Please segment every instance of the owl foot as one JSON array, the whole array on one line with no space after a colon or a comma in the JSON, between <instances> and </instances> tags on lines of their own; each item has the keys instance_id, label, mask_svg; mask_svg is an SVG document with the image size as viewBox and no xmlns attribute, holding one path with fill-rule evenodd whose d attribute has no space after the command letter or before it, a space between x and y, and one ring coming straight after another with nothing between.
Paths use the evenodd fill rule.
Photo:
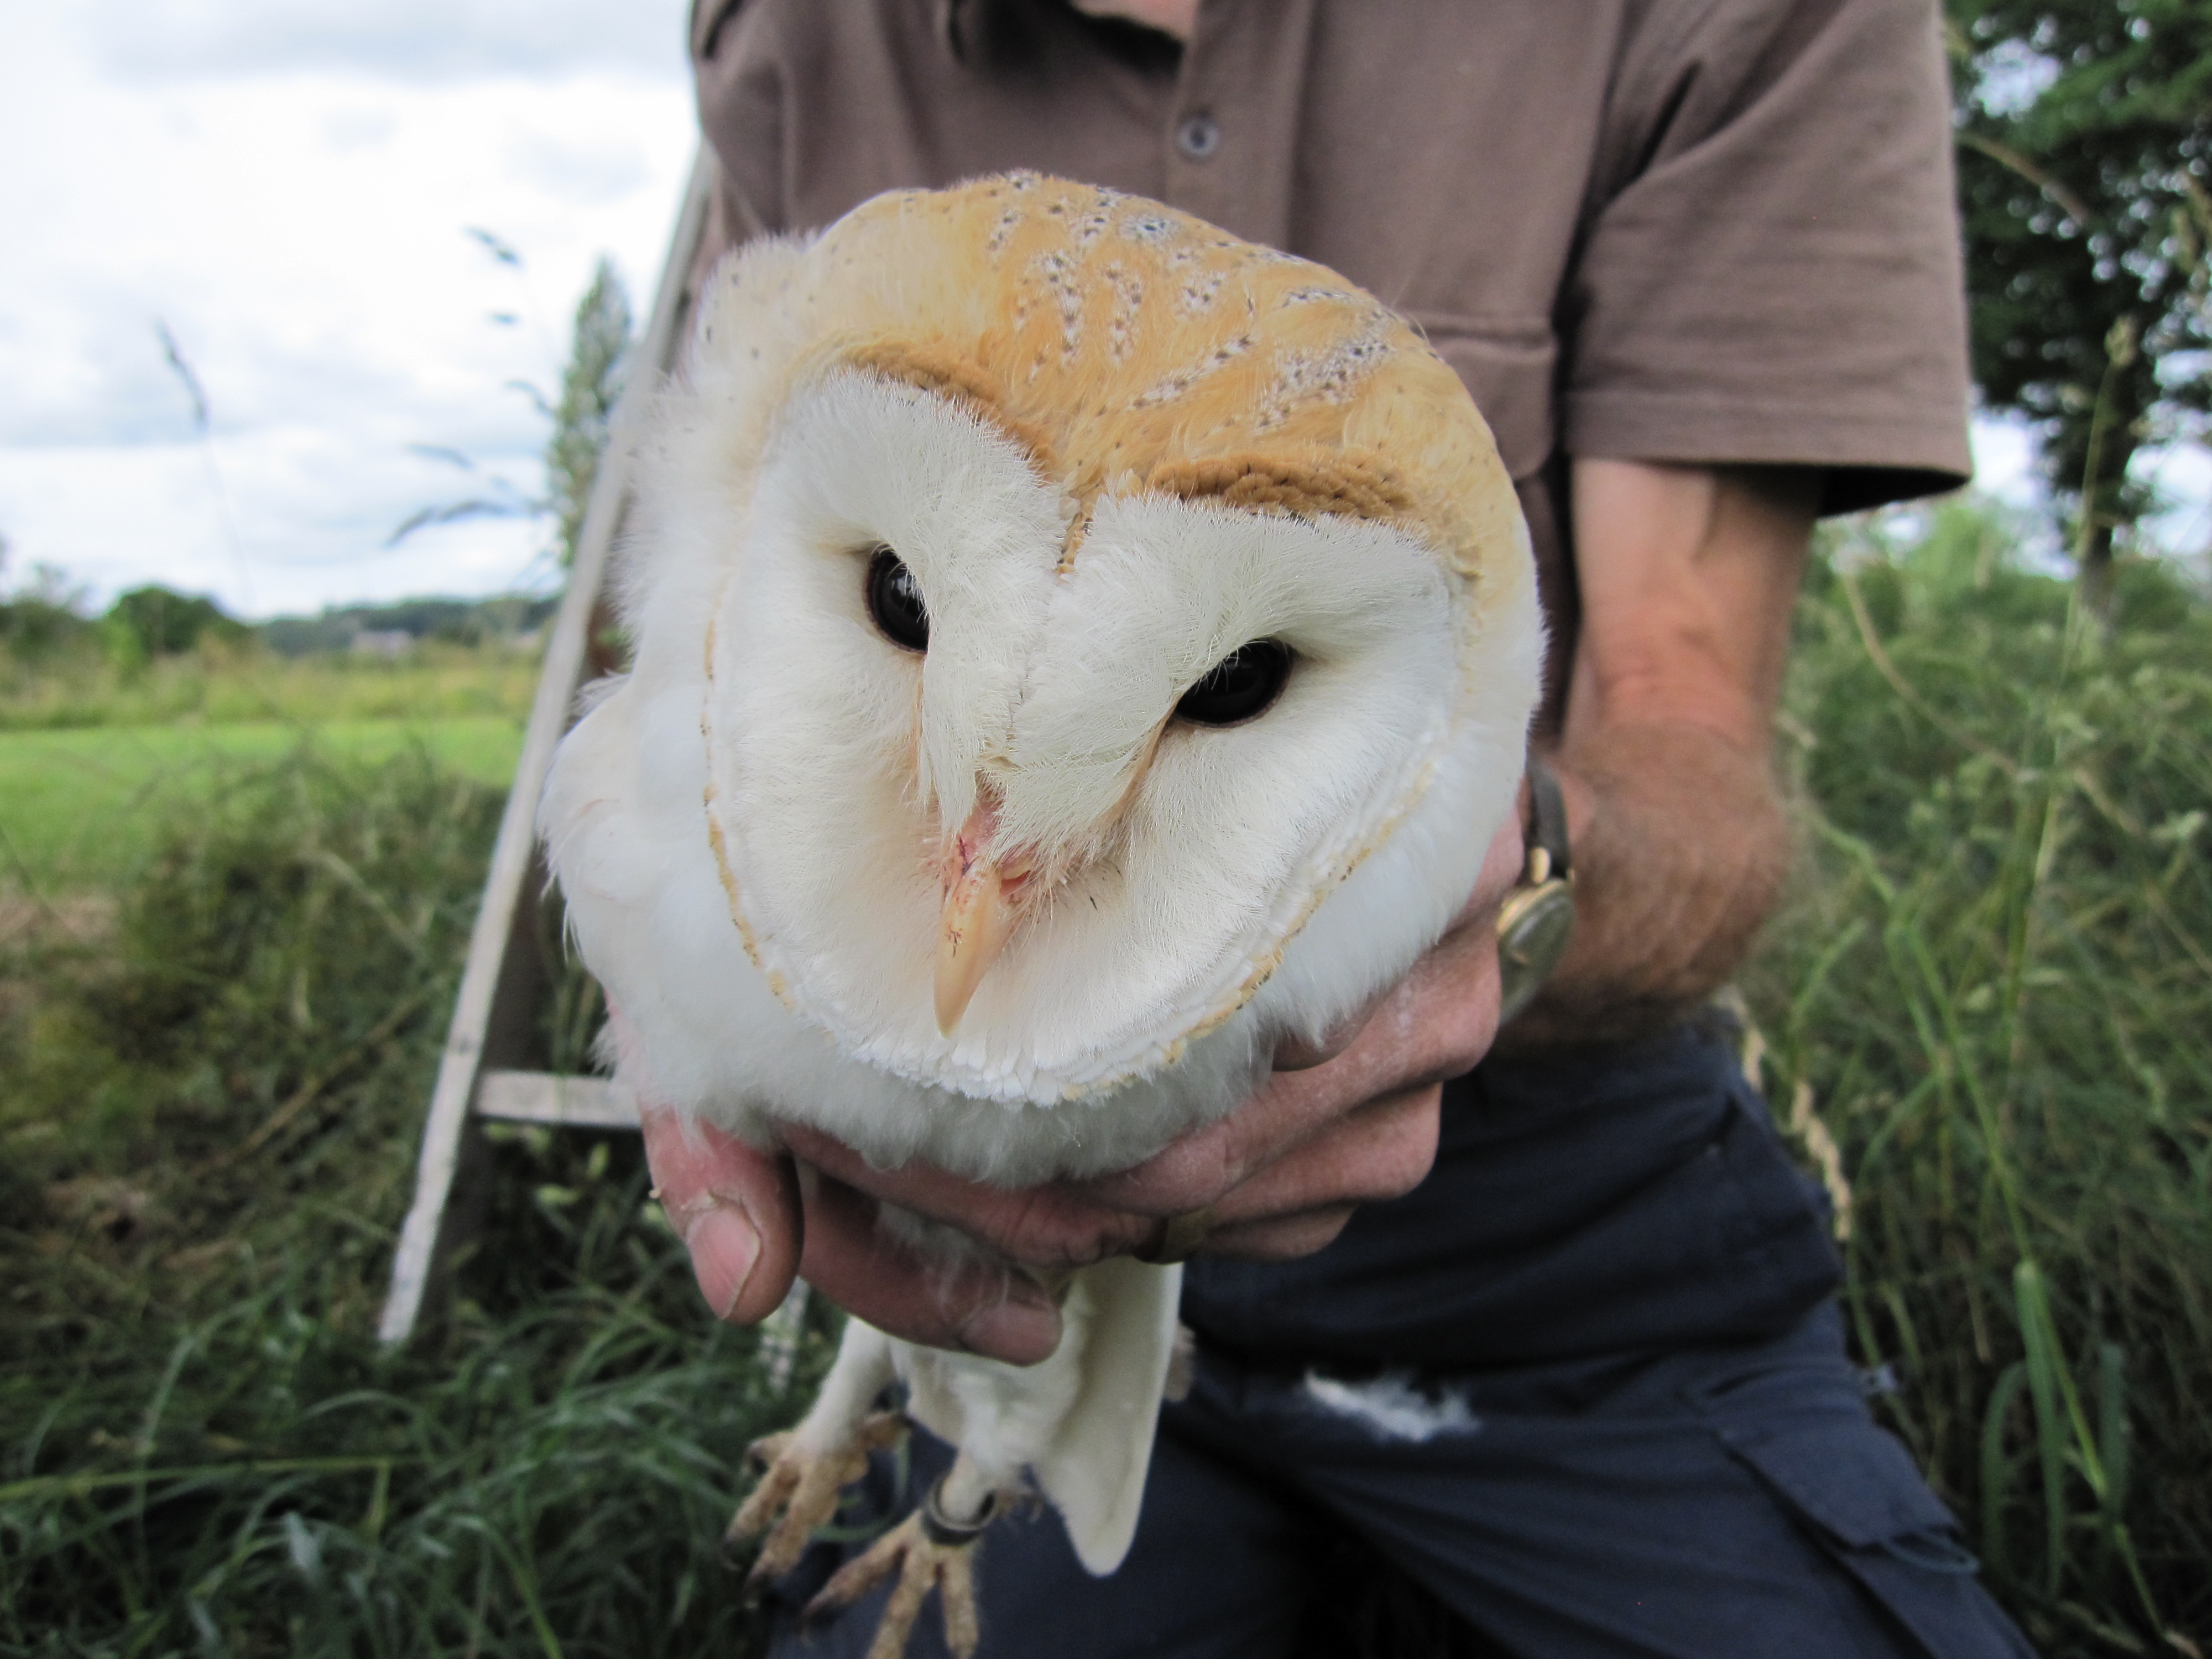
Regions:
<instances>
[{"instance_id":1,"label":"owl foot","mask_svg":"<svg viewBox=\"0 0 2212 1659\"><path fill-rule=\"evenodd\" d=\"M971 1522L954 1522L945 1517L940 1506L941 1485L928 1494L919 1510L836 1573L805 1609L808 1618L848 1605L896 1571L898 1577L881 1616L866 1659L899 1659L931 1589L939 1590L946 1645L957 1659L973 1659L980 1638L972 1570L974 1546L998 1509L994 1497Z\"/></svg>"},{"instance_id":2,"label":"owl foot","mask_svg":"<svg viewBox=\"0 0 2212 1659\"><path fill-rule=\"evenodd\" d=\"M801 1450L790 1431L765 1437L749 1448L748 1461L763 1470L761 1478L728 1525L722 1541L725 1560L732 1559L740 1546L765 1533L769 1534L747 1577L755 1585L781 1576L795 1565L812 1534L835 1516L842 1489L865 1474L870 1452L893 1445L907 1428L902 1417L884 1412L865 1418L843 1443L823 1454Z\"/></svg>"}]
</instances>

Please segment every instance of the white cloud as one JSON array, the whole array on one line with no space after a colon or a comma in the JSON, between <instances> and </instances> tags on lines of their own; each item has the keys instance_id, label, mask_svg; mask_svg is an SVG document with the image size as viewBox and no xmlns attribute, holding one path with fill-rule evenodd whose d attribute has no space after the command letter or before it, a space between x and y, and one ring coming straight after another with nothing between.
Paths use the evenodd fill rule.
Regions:
<instances>
[{"instance_id":1,"label":"white cloud","mask_svg":"<svg viewBox=\"0 0 2212 1659\"><path fill-rule=\"evenodd\" d=\"M2212 452L2201 445L2182 442L2141 448L2131 458L2130 476L2153 489L2154 510L2141 520L2140 544L2161 555L2203 562L2212 555ZM2039 465L2039 436L2033 423L2015 416L1984 415L1976 417L1972 431L1977 489L2032 515L2049 513L2051 494ZM2041 524L2031 536L2031 555L2057 568L2063 562L2065 537L2059 528Z\"/></svg>"},{"instance_id":2,"label":"white cloud","mask_svg":"<svg viewBox=\"0 0 2212 1659\"><path fill-rule=\"evenodd\" d=\"M2040 507L2048 494L2036 469L2037 434L2027 422L2008 416L1977 414L1971 432L1974 468L1973 485L1979 490L2019 507Z\"/></svg>"},{"instance_id":3,"label":"white cloud","mask_svg":"<svg viewBox=\"0 0 2212 1659\"><path fill-rule=\"evenodd\" d=\"M2145 523L2151 544L2166 553L2194 561L2201 573L2212 574L2212 452L2201 446L2176 446L2157 453L2132 471L2152 485L2164 507Z\"/></svg>"},{"instance_id":4,"label":"white cloud","mask_svg":"<svg viewBox=\"0 0 2212 1659\"><path fill-rule=\"evenodd\" d=\"M643 147L633 143L583 142L567 133L556 134L525 129L516 131L507 141L505 159L509 173L550 198L580 207L594 207L621 201L650 181L652 163Z\"/></svg>"},{"instance_id":5,"label":"white cloud","mask_svg":"<svg viewBox=\"0 0 2212 1659\"><path fill-rule=\"evenodd\" d=\"M9 502L11 563L18 572L40 561L61 563L103 597L149 580L215 595L242 615L307 611L345 599L502 591L550 573L540 556L549 533L544 522L478 521L422 532L393 549L385 545L396 524L417 505L495 492L487 477L465 478L427 459L386 447L359 444L326 429L295 426L264 428L249 435L128 447L49 446L39 450L0 449L0 499ZM537 488L535 466L504 469L520 495Z\"/></svg>"},{"instance_id":6,"label":"white cloud","mask_svg":"<svg viewBox=\"0 0 2212 1659\"><path fill-rule=\"evenodd\" d=\"M544 420L507 383L556 380L574 304L601 251L611 252L640 310L648 302L694 141L680 0L520 7L479 0L365 9L163 0L147 8L22 9L0 68L0 222L38 230L0 241L0 521L18 569L51 561L112 592L150 579L204 590L254 613L420 591L489 591L513 581L544 538L544 526L477 521L381 547L392 527L414 507L467 492L471 481L409 448L450 445L535 495ZM163 359L155 319L170 326L206 390L240 551L223 535L186 393ZM488 227L524 256L520 270L498 263L465 231Z\"/></svg>"},{"instance_id":7,"label":"white cloud","mask_svg":"<svg viewBox=\"0 0 2212 1659\"><path fill-rule=\"evenodd\" d=\"M375 3L301 3L300 0L82 0L75 10L84 37L103 68L130 78L152 81L333 71L418 83L519 76L557 77L581 71L630 73L663 81L684 72L684 14L678 4L633 4L625 0L375 0Z\"/></svg>"}]
</instances>

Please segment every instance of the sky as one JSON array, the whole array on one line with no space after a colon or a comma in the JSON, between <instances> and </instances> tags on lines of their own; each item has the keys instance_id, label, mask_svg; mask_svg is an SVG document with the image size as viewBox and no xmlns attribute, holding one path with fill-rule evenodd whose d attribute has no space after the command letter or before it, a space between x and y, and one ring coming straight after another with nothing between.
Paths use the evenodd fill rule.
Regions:
<instances>
[{"instance_id":1,"label":"sky","mask_svg":"<svg viewBox=\"0 0 2212 1659\"><path fill-rule=\"evenodd\" d=\"M649 304L696 140L679 0L0 0L0 222L14 228L0 243L0 532L10 546L0 585L21 584L36 562L58 564L100 599L146 580L213 594L236 613L254 617L426 592L483 593L550 582L544 521L476 520L384 544L416 507L507 489L526 500L541 490L544 417L512 381L556 386L575 305L600 254L611 256L641 315ZM164 325L204 391L212 425L202 441L187 387L164 356ZM521 256L519 269L495 258L469 228L487 229Z\"/></svg>"},{"instance_id":2,"label":"sky","mask_svg":"<svg viewBox=\"0 0 2212 1659\"><path fill-rule=\"evenodd\" d=\"M257 617L422 593L480 594L552 583L544 520L476 520L422 532L387 547L392 531L417 508L473 496L538 495L545 419L514 382L553 389L575 306L599 255L611 256L642 318L658 275L696 138L683 42L684 0L0 0L0 222L12 230L0 243L0 532L10 549L0 587L22 584L37 563L58 565L97 603L147 580L212 594L237 615ZM2199 549L2212 540L2212 463L2192 451L2161 463L2181 506L2159 526L2170 545ZM2036 501L2027 434L1986 422L1975 433L1984 487L2024 505ZM211 424L202 438L187 385L164 353L165 327L204 392ZM472 227L515 250L520 267L495 259Z\"/></svg>"}]
</instances>

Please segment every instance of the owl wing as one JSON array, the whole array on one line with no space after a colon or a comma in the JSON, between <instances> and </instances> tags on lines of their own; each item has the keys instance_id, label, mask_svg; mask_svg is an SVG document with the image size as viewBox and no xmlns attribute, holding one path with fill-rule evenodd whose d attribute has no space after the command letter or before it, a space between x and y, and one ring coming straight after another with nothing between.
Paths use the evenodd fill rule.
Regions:
<instances>
[{"instance_id":1,"label":"owl wing","mask_svg":"<svg viewBox=\"0 0 2212 1659\"><path fill-rule=\"evenodd\" d=\"M1031 1465L1040 1487L1063 1518L1077 1555L1088 1572L1101 1577L1115 1571L1128 1551L1137 1525L1177 1324L1182 1269L1115 1257L1080 1271L1070 1294L1086 1296L1091 1305L1078 1395L1044 1454Z\"/></svg>"}]
</instances>

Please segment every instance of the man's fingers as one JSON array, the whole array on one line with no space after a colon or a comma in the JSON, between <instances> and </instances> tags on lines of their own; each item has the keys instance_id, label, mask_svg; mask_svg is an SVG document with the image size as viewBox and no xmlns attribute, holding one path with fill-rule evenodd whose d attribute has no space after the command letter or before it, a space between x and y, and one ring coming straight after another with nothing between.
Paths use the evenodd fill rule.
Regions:
<instances>
[{"instance_id":1,"label":"man's fingers","mask_svg":"<svg viewBox=\"0 0 2212 1659\"><path fill-rule=\"evenodd\" d=\"M1449 941L1420 964L1377 1010L1352 1046L1331 1060L1305 1071L1277 1073L1251 1101L1221 1122L1181 1139L1135 1170L1088 1183L1082 1188L1104 1205L1157 1216L1174 1215L1212 1203L1346 1119L1348 1104L1388 1097L1462 1074L1480 1059L1495 1030L1498 1001L1495 943L1480 939L1471 945Z\"/></svg>"},{"instance_id":2,"label":"man's fingers","mask_svg":"<svg viewBox=\"0 0 2212 1659\"><path fill-rule=\"evenodd\" d=\"M1043 1288L1023 1274L971 1257L926 1264L882 1232L874 1199L811 1170L796 1170L790 1157L763 1153L704 1123L684 1123L671 1110L647 1108L640 1115L660 1202L687 1245L702 1295L719 1317L738 1324L755 1322L779 1306L798 1272L844 1309L896 1336L935 1346L965 1349L1016 1364L1033 1364L1053 1352L1060 1334L1057 1306Z\"/></svg>"},{"instance_id":3,"label":"man's fingers","mask_svg":"<svg viewBox=\"0 0 2212 1659\"><path fill-rule=\"evenodd\" d=\"M1292 1261L1311 1255L1334 1243L1354 1216L1356 1206L1347 1204L1219 1229L1210 1236L1204 1253L1210 1256L1249 1261L1271 1262Z\"/></svg>"},{"instance_id":4,"label":"man's fingers","mask_svg":"<svg viewBox=\"0 0 2212 1659\"><path fill-rule=\"evenodd\" d=\"M1400 1198L1416 1188L1433 1165L1440 1123L1441 1085L1429 1085L1372 1101L1324 1128L1292 1152L1272 1163L1209 1207L1202 1251L1209 1255L1254 1261L1284 1261L1308 1255L1333 1241L1360 1205Z\"/></svg>"},{"instance_id":5,"label":"man's fingers","mask_svg":"<svg viewBox=\"0 0 2212 1659\"><path fill-rule=\"evenodd\" d=\"M1255 1261L1287 1260L1311 1253L1332 1241L1359 1205L1402 1197L1419 1184L1433 1165L1440 1122L1441 1085L1430 1084L1370 1102L1334 1122L1229 1192L1206 1211L1207 1228L1200 1248L1206 1255ZM1171 1240L1174 1221L1161 1224Z\"/></svg>"},{"instance_id":6,"label":"man's fingers","mask_svg":"<svg viewBox=\"0 0 2212 1659\"><path fill-rule=\"evenodd\" d=\"M808 1281L849 1313L897 1338L936 1347L967 1350L1017 1364L1032 1364L1049 1356L1057 1346L1060 1330L1057 1305L1040 1285L1019 1273L969 1256L937 1263L925 1262L883 1231L875 1199L817 1170L803 1170L807 1215L803 1272Z\"/></svg>"},{"instance_id":7,"label":"man's fingers","mask_svg":"<svg viewBox=\"0 0 2212 1659\"><path fill-rule=\"evenodd\" d=\"M1291 1036L1278 1040L1271 1063L1275 1072L1305 1070L1335 1058L1358 1039L1389 993L1379 994L1312 1043Z\"/></svg>"},{"instance_id":8,"label":"man's fingers","mask_svg":"<svg viewBox=\"0 0 2212 1659\"><path fill-rule=\"evenodd\" d=\"M1270 1164L1224 1196L1212 1208L1215 1235L1239 1224L1304 1215L1322 1209L1390 1200L1412 1192L1433 1165L1440 1121L1441 1085L1431 1084L1382 1097L1337 1120L1291 1153Z\"/></svg>"},{"instance_id":9,"label":"man's fingers","mask_svg":"<svg viewBox=\"0 0 2212 1659\"><path fill-rule=\"evenodd\" d=\"M1058 1182L1012 1192L992 1188L920 1164L895 1170L877 1170L844 1144L802 1125L787 1123L781 1129L793 1152L846 1185L916 1213L954 1225L1018 1260L1043 1267L1082 1267L1140 1246L1151 1230L1149 1220L1102 1205L1079 1187Z\"/></svg>"},{"instance_id":10,"label":"man's fingers","mask_svg":"<svg viewBox=\"0 0 2212 1659\"><path fill-rule=\"evenodd\" d=\"M1359 1054L1375 1027L1385 1022L1379 1015L1351 1049L1330 1060L1304 1071L1276 1073L1259 1092L1225 1120L1181 1138L1135 1169L1085 1184L1103 1205L1158 1217L1172 1216L1215 1202L1266 1165L1290 1153L1344 1113L1347 1102L1359 1100L1366 1091L1348 1079L1366 1071Z\"/></svg>"},{"instance_id":11,"label":"man's fingers","mask_svg":"<svg viewBox=\"0 0 2212 1659\"><path fill-rule=\"evenodd\" d=\"M804 1216L790 1160L757 1150L701 1121L686 1122L667 1109L646 1106L640 1110L647 1153L659 1201L690 1251L699 1288L716 1317L737 1324L754 1323L781 1305L799 1268Z\"/></svg>"}]
</instances>

